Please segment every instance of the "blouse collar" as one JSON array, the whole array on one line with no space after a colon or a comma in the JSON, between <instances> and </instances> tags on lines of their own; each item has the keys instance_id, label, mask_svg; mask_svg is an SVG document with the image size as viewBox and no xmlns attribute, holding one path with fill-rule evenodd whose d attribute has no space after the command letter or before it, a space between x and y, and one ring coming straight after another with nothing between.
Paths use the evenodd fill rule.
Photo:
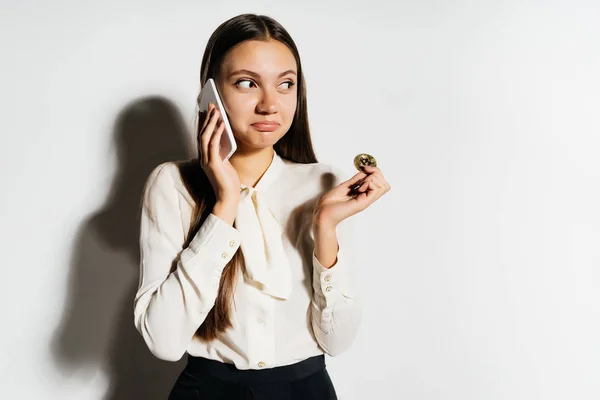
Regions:
<instances>
[{"instance_id":1,"label":"blouse collar","mask_svg":"<svg viewBox=\"0 0 600 400\"><path fill-rule=\"evenodd\" d=\"M245 184L241 184L241 190L246 188L257 190L263 191L275 181L279 176L283 170L284 164L283 160L275 150L273 156L273 157L269 166L261 178L258 182L253 188Z\"/></svg>"}]
</instances>

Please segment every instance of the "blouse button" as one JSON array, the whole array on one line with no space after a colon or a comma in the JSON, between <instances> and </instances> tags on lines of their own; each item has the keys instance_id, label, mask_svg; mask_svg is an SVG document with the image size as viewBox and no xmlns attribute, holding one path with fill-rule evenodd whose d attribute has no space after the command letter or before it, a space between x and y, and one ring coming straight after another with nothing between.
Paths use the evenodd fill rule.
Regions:
<instances>
[{"instance_id":1,"label":"blouse button","mask_svg":"<svg viewBox=\"0 0 600 400\"><path fill-rule=\"evenodd\" d=\"M330 282L331 281L331 277L332 276L328 275L323 279L327 282Z\"/></svg>"},{"instance_id":2,"label":"blouse button","mask_svg":"<svg viewBox=\"0 0 600 400\"><path fill-rule=\"evenodd\" d=\"M265 363L261 361L261 362L258 363L258 367L261 368L263 368L265 365Z\"/></svg>"},{"instance_id":3,"label":"blouse button","mask_svg":"<svg viewBox=\"0 0 600 400\"><path fill-rule=\"evenodd\" d=\"M230 248L231 247L234 247L235 245L235 241L233 240L232 239L229 243Z\"/></svg>"},{"instance_id":4,"label":"blouse button","mask_svg":"<svg viewBox=\"0 0 600 400\"><path fill-rule=\"evenodd\" d=\"M225 253L222 253L222 258L225 259L228 257L228 253L227 252L223 252Z\"/></svg>"},{"instance_id":5,"label":"blouse button","mask_svg":"<svg viewBox=\"0 0 600 400\"><path fill-rule=\"evenodd\" d=\"M329 292L333 289L332 288L331 286L327 286L325 290L328 292Z\"/></svg>"}]
</instances>

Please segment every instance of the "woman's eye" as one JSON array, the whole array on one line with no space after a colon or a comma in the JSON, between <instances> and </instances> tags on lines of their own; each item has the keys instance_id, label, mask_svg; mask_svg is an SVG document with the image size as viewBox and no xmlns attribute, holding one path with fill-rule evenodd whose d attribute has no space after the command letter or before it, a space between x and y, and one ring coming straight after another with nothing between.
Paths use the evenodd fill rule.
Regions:
<instances>
[{"instance_id":1,"label":"woman's eye","mask_svg":"<svg viewBox=\"0 0 600 400\"><path fill-rule=\"evenodd\" d=\"M239 80L236 82L236 86L241 87L247 89L251 87L249 86L243 86L242 83L255 84L252 81L248 80Z\"/></svg>"},{"instance_id":2,"label":"woman's eye","mask_svg":"<svg viewBox=\"0 0 600 400\"><path fill-rule=\"evenodd\" d=\"M285 89L291 89L292 87L292 85L293 87L295 83L291 81L287 81L283 83L282 84L282 85L287 84L288 84L288 87Z\"/></svg>"},{"instance_id":3,"label":"woman's eye","mask_svg":"<svg viewBox=\"0 0 600 400\"><path fill-rule=\"evenodd\" d=\"M250 80L245 79L241 79L236 82L235 85L240 88L248 89L252 88L252 85L256 86L254 82ZM287 85L285 84L289 85L283 89L291 89L295 84L295 82L291 81L286 81L281 84L282 85Z\"/></svg>"}]
</instances>

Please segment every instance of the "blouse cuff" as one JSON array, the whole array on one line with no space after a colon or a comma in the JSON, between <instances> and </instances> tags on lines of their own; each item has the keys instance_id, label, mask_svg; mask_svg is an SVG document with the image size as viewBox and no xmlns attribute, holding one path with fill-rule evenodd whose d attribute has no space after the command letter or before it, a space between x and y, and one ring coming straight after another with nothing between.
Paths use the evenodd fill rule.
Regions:
<instances>
[{"instance_id":1,"label":"blouse cuff","mask_svg":"<svg viewBox=\"0 0 600 400\"><path fill-rule=\"evenodd\" d=\"M315 291L325 297L326 302L328 303L341 295L345 297L354 298L354 291L352 288L350 274L350 267L342 249L338 248L337 259L334 265L329 268L324 267L319 261L313 251L312 257L313 261L313 287Z\"/></svg>"},{"instance_id":2,"label":"blouse cuff","mask_svg":"<svg viewBox=\"0 0 600 400\"><path fill-rule=\"evenodd\" d=\"M209 288L217 292L223 270L238 249L240 245L242 237L240 232L231 225L220 218L211 213L207 217L188 247L181 254L181 266L197 286L209 285Z\"/></svg>"}]
</instances>

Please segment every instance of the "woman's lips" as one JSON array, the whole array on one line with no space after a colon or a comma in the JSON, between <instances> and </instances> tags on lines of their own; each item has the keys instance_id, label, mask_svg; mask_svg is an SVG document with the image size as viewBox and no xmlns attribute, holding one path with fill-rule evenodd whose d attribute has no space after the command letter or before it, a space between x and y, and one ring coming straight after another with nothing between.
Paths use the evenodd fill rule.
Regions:
<instances>
[{"instance_id":1,"label":"woman's lips","mask_svg":"<svg viewBox=\"0 0 600 400\"><path fill-rule=\"evenodd\" d=\"M270 123L262 122L257 122L259 123L255 123L251 124L256 130L270 132L275 130L278 128L279 124L275 122L268 122Z\"/></svg>"}]
</instances>

